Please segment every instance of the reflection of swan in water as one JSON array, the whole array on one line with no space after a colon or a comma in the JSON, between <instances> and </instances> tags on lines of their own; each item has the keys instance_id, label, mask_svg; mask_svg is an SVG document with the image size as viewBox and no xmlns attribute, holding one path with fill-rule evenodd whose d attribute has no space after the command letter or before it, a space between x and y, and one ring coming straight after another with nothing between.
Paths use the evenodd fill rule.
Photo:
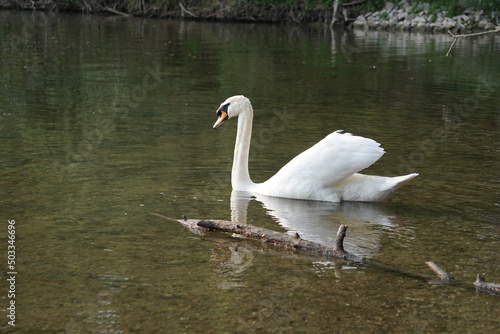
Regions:
<instances>
[{"instance_id":1,"label":"reflection of swan in water","mask_svg":"<svg viewBox=\"0 0 500 334\"><path fill-rule=\"evenodd\" d=\"M221 271L224 275L223 279L219 281L218 287L222 289L229 289L241 287L245 287L245 282L241 280L241 275L252 265L254 260L254 256L252 251L244 247L230 246L228 249L230 253L230 258L225 261L219 263L219 267Z\"/></svg>"},{"instance_id":2,"label":"reflection of swan in water","mask_svg":"<svg viewBox=\"0 0 500 334\"><path fill-rule=\"evenodd\" d=\"M298 233L302 238L328 246L333 246L338 227L342 224L349 224L348 236L343 243L347 250L359 256L372 257L379 251L381 230L393 230L398 226L394 222L395 216L389 212L387 206L379 203L348 202L336 203L296 200L259 195L255 195L257 200L261 202L269 215L290 233ZM249 202L252 197L250 193L233 191L231 197L231 204L232 220L242 223L246 223L246 213Z\"/></svg>"}]
</instances>

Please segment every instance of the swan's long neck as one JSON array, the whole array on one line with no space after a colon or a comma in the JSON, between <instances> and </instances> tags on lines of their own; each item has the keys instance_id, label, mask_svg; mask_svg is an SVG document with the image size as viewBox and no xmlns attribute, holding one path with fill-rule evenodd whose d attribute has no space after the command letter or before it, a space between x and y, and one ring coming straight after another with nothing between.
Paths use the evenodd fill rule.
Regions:
<instances>
[{"instance_id":1,"label":"swan's long neck","mask_svg":"<svg viewBox=\"0 0 500 334\"><path fill-rule=\"evenodd\" d=\"M235 146L231 180L233 189L239 191L249 191L254 184L250 179L248 167L250 143L251 142L253 115L253 111L251 105L243 107L245 108L238 117L237 133Z\"/></svg>"}]
</instances>

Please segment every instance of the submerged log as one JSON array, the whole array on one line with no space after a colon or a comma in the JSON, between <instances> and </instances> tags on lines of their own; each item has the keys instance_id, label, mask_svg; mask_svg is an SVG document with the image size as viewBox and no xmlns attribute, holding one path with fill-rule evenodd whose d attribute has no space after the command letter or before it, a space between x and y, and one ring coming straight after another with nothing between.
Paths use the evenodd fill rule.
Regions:
<instances>
[{"instance_id":1,"label":"submerged log","mask_svg":"<svg viewBox=\"0 0 500 334\"><path fill-rule=\"evenodd\" d=\"M351 261L356 262L365 262L365 259L348 252L343 248L343 243L348 227L346 224L339 227L333 248L329 247L310 241L301 238L299 234L291 235L247 224L241 224L230 221L220 220L203 220L189 219L185 216L181 219L175 219L156 213L149 213L152 215L164 219L179 222L194 233L201 235L208 231L215 231L228 232L254 239L257 239L267 243L272 243L276 245L304 251L322 256Z\"/></svg>"},{"instance_id":2,"label":"submerged log","mask_svg":"<svg viewBox=\"0 0 500 334\"><path fill-rule=\"evenodd\" d=\"M357 262L364 262L364 258L359 257L344 250L343 245L343 241L346 235L348 225L341 225L338 230L334 248L329 247L310 241L301 238L297 233L293 236L275 231L246 224L239 224L234 222L221 220L201 220L197 222L197 226L205 228L209 230L214 230L239 234L248 237L261 240L265 242L305 251L323 256Z\"/></svg>"},{"instance_id":3,"label":"submerged log","mask_svg":"<svg viewBox=\"0 0 500 334\"><path fill-rule=\"evenodd\" d=\"M412 273L390 266L381 263L377 261L369 261L346 251L343 246L343 242L349 225L341 225L338 230L333 248L329 247L310 241L301 238L299 234L291 235L247 224L241 224L230 221L220 220L205 220L189 219L185 216L181 219L175 219L156 213L149 213L152 215L164 219L178 222L187 228L192 232L203 236L208 231L213 231L228 232L280 246L296 249L321 256L368 264L415 279L426 280L430 283L462 285L463 286L471 287L471 283L457 281L457 280L433 262L426 262L427 266L437 275L437 279L416 273ZM473 283L477 291L485 291L491 293L500 295L500 284L494 283L486 283L482 276L478 275L476 281Z\"/></svg>"},{"instance_id":4,"label":"submerged log","mask_svg":"<svg viewBox=\"0 0 500 334\"><path fill-rule=\"evenodd\" d=\"M425 262L428 267L435 272L439 279L438 283L448 283L456 281L455 278L454 278L441 268L433 262Z\"/></svg>"},{"instance_id":5,"label":"submerged log","mask_svg":"<svg viewBox=\"0 0 500 334\"><path fill-rule=\"evenodd\" d=\"M487 283L481 275L477 275L476 281L474 283L475 286L478 291L484 291L489 292L495 294L499 294L500 296L500 284L496 283Z\"/></svg>"},{"instance_id":6,"label":"submerged log","mask_svg":"<svg viewBox=\"0 0 500 334\"><path fill-rule=\"evenodd\" d=\"M447 284L457 282L457 280L437 265L433 262L426 262L430 269L434 271L438 277L438 279L431 279L429 283ZM476 280L473 284L476 288L477 291L481 291L488 292L493 294L500 295L500 284L496 283L487 283L481 275L477 275ZM466 284L469 286L469 283Z\"/></svg>"}]
</instances>

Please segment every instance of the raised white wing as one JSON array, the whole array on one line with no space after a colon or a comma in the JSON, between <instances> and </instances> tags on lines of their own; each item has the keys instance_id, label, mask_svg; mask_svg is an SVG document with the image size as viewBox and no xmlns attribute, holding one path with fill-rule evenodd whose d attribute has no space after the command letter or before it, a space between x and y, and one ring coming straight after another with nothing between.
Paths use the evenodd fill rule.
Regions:
<instances>
[{"instance_id":1,"label":"raised white wing","mask_svg":"<svg viewBox=\"0 0 500 334\"><path fill-rule=\"evenodd\" d=\"M267 181L263 183L261 189L267 188L264 192L270 194L274 192L271 188L278 187L283 191L287 188L302 192L308 188L312 190L331 187L348 177L368 167L378 160L385 152L376 141L366 138L339 131L335 131L307 150L298 155L283 167L272 177Z\"/></svg>"}]
</instances>

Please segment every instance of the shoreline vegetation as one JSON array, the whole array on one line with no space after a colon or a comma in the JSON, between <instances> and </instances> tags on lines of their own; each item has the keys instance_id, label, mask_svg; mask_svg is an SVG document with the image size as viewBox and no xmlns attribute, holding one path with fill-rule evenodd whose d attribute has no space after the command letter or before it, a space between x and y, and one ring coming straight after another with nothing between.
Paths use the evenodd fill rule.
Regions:
<instances>
[{"instance_id":1,"label":"shoreline vegetation","mask_svg":"<svg viewBox=\"0 0 500 334\"><path fill-rule=\"evenodd\" d=\"M439 33L450 31L454 34L493 30L500 31L500 0L428 0L428 2L415 0L403 0L391 2L383 0L239 0L220 0L216 1L198 0L113 0L109 1L97 0L0 0L0 9L79 12L112 15L195 20L204 20L234 22L263 22L300 24L309 23L316 23L332 26L341 26L358 29L430 32Z\"/></svg>"}]
</instances>

